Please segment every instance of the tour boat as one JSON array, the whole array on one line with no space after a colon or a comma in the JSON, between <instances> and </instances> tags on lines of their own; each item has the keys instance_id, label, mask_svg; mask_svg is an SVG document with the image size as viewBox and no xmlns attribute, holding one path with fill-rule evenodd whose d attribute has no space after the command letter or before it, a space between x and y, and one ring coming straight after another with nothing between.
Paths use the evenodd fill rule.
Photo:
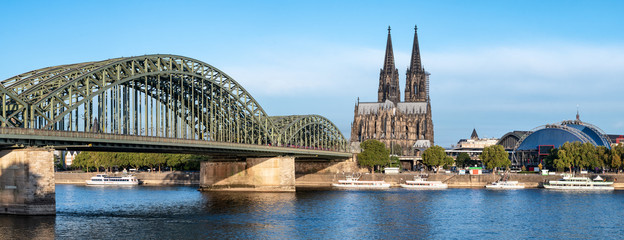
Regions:
<instances>
[{"instance_id":1,"label":"tour boat","mask_svg":"<svg viewBox=\"0 0 624 240\"><path fill-rule=\"evenodd\" d=\"M561 190L614 190L613 182L604 181L600 176L598 176L592 180L587 177L575 177L569 174L564 174L562 179L558 180L552 180L545 184L544 183L544 188L548 189Z\"/></svg>"},{"instance_id":2,"label":"tour boat","mask_svg":"<svg viewBox=\"0 0 624 240\"><path fill-rule=\"evenodd\" d=\"M520 183L517 182L519 181L507 181L499 180L501 181L492 182L492 183L485 186L486 188L491 189L521 189L525 188L524 184Z\"/></svg>"},{"instance_id":3,"label":"tour boat","mask_svg":"<svg viewBox=\"0 0 624 240\"><path fill-rule=\"evenodd\" d=\"M131 175L122 177L112 177L108 176L105 174L99 174L94 177L90 177L92 178L90 180L86 180L86 184L89 185L137 185L139 184L139 180L135 177Z\"/></svg>"},{"instance_id":4,"label":"tour boat","mask_svg":"<svg viewBox=\"0 0 624 240\"><path fill-rule=\"evenodd\" d=\"M338 180L338 183L333 183L332 186L337 188L346 189L386 189L390 188L390 184L385 182L386 181L361 181L358 176L348 176L347 175L346 180Z\"/></svg>"},{"instance_id":5,"label":"tour boat","mask_svg":"<svg viewBox=\"0 0 624 240\"><path fill-rule=\"evenodd\" d=\"M411 189L444 189L449 188L447 184L440 181L427 181L427 179L420 176L416 176L415 175L414 180L406 180L404 184L400 184L401 187Z\"/></svg>"}]
</instances>

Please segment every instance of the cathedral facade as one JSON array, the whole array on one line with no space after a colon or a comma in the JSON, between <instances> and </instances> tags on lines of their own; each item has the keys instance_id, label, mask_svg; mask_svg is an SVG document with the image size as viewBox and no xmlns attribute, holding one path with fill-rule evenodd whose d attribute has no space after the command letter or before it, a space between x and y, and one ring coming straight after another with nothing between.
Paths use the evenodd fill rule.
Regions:
<instances>
[{"instance_id":1,"label":"cathedral facade","mask_svg":"<svg viewBox=\"0 0 624 240\"><path fill-rule=\"evenodd\" d=\"M415 32L410 65L406 72L405 99L401 102L401 93L399 83L399 73L395 66L390 30L388 27L388 37L383 68L380 71L378 94L377 102L357 102L354 111L354 118L351 130L351 142L360 142L370 139L376 139L386 144L386 147L393 149L395 153L400 149L400 155L407 156L416 156L421 155L423 150L433 145L434 134L429 93L429 73L424 70L421 61L416 27Z\"/></svg>"}]
</instances>

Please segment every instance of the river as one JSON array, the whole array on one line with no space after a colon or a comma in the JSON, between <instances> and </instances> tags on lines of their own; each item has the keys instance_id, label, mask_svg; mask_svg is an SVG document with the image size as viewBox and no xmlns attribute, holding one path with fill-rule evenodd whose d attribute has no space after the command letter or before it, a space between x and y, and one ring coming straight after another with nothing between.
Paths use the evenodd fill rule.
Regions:
<instances>
[{"instance_id":1,"label":"river","mask_svg":"<svg viewBox=\"0 0 624 240\"><path fill-rule=\"evenodd\" d=\"M624 191L589 193L562 192L537 189L502 191L479 189L452 189L437 191L419 191L400 189L393 189L382 191L356 191L300 190L295 193L268 193L198 192L195 187L179 186L97 187L77 185L56 185L57 216L44 217L0 216L0 239L136 239L454 239L467 238L490 239L525 239L529 238L552 239L621 239L624 235Z\"/></svg>"}]
</instances>

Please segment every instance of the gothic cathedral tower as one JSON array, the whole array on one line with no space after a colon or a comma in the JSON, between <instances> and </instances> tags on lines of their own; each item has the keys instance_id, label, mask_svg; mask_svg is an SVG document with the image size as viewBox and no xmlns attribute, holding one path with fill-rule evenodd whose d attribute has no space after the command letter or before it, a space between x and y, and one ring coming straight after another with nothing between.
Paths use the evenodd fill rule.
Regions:
<instances>
[{"instance_id":1,"label":"gothic cathedral tower","mask_svg":"<svg viewBox=\"0 0 624 240\"><path fill-rule=\"evenodd\" d=\"M358 102L354 109L354 119L351 130L351 142L362 142L368 139L375 139L381 141L389 148L393 154L400 154L404 156L420 156L424 150L433 144L434 138L429 89L429 74L422 65L416 28L415 29L414 40L410 65L406 73L405 101L401 102L398 70L395 65L391 37L389 28L383 68L380 72L378 94L378 102Z\"/></svg>"},{"instance_id":2,"label":"gothic cathedral tower","mask_svg":"<svg viewBox=\"0 0 624 240\"><path fill-rule=\"evenodd\" d=\"M410 66L406 72L405 102L426 102L427 106L423 127L423 130L416 138L428 140L432 143L434 138L433 133L433 126L431 110L431 106L429 92L429 73L425 71L424 67L422 65L421 61L417 31L417 26L414 27L414 36Z\"/></svg>"},{"instance_id":3,"label":"gothic cathedral tower","mask_svg":"<svg viewBox=\"0 0 624 240\"><path fill-rule=\"evenodd\" d=\"M407 70L406 75L405 102L411 102L428 101L429 97L429 92L428 85L429 75L422 66L421 62L418 39L417 32L417 27L415 27L415 31L410 66Z\"/></svg>"},{"instance_id":4,"label":"gothic cathedral tower","mask_svg":"<svg viewBox=\"0 0 624 240\"><path fill-rule=\"evenodd\" d=\"M385 102L387 99L395 103L400 102L400 95L399 78L398 69L395 68L394 58L392 44L390 30L392 29L388 26L388 37L387 42L384 62L383 69L380 70L380 75L378 93L378 102Z\"/></svg>"}]
</instances>

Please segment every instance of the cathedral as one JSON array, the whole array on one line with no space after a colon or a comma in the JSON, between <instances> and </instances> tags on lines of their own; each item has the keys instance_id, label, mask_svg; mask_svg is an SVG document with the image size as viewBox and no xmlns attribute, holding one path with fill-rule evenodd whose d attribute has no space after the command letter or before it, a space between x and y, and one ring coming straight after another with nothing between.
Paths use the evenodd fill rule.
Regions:
<instances>
[{"instance_id":1,"label":"cathedral","mask_svg":"<svg viewBox=\"0 0 624 240\"><path fill-rule=\"evenodd\" d=\"M402 103L399 82L399 73L395 66L390 30L389 26L383 67L380 71L378 94L378 102L359 102L359 98L354 110L354 118L351 131L351 142L360 142L370 139L376 139L382 142L396 154L407 156L420 156L423 150L433 145L434 135L429 92L429 73L424 70L421 61L416 27L415 31L410 66L406 72L405 98Z\"/></svg>"}]
</instances>

